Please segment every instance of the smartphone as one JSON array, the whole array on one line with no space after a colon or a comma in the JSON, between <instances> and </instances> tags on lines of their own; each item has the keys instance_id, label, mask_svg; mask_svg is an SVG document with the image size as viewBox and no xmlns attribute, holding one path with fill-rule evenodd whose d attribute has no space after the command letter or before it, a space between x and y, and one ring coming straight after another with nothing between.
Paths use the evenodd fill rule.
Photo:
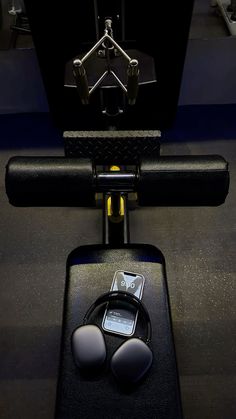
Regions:
<instances>
[{"instance_id":1,"label":"smartphone","mask_svg":"<svg viewBox=\"0 0 236 419\"><path fill-rule=\"evenodd\" d=\"M104 314L102 325L103 330L109 332L121 335L127 336L131 336L134 334L137 321L138 314L138 310L133 307L127 308L127 306L123 303L112 302L108 304ZM142 297L145 280L144 276L138 273L128 272L119 270L115 272L111 287L111 291L126 291L133 294L141 300Z\"/></svg>"}]
</instances>

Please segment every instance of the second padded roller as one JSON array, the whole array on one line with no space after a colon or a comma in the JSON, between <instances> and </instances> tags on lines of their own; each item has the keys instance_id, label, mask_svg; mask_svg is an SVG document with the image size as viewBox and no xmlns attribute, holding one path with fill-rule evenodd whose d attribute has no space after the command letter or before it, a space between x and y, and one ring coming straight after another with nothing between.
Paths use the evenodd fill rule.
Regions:
<instances>
[{"instance_id":1,"label":"second padded roller","mask_svg":"<svg viewBox=\"0 0 236 419\"><path fill-rule=\"evenodd\" d=\"M216 155L208 156L163 156L156 160L145 160L141 163L140 167L138 187L139 204L142 206L217 206L223 204L228 193L229 185L229 177L228 164L223 157Z\"/></svg>"}]
</instances>

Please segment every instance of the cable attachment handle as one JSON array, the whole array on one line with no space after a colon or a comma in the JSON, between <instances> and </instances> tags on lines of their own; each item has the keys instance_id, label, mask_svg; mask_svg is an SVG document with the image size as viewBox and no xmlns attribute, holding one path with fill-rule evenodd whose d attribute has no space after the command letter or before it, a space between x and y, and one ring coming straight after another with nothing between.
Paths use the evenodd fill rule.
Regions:
<instances>
[{"instance_id":1,"label":"cable attachment handle","mask_svg":"<svg viewBox=\"0 0 236 419\"><path fill-rule=\"evenodd\" d=\"M82 62L80 59L75 59L73 63L73 72L76 83L78 93L80 97L82 104L85 105L89 104L89 89L86 71Z\"/></svg>"},{"instance_id":2,"label":"cable attachment handle","mask_svg":"<svg viewBox=\"0 0 236 419\"><path fill-rule=\"evenodd\" d=\"M127 71L128 80L127 78L127 93L128 101L129 105L134 105L136 102L138 91L139 83L138 85L140 71L139 70L138 60L134 59L133 59L129 62L128 66Z\"/></svg>"},{"instance_id":3,"label":"cable attachment handle","mask_svg":"<svg viewBox=\"0 0 236 419\"><path fill-rule=\"evenodd\" d=\"M138 92L139 70L139 64L137 59L132 59L120 46L113 38L112 21L111 19L107 19L105 23L105 29L104 34L100 40L80 59L76 58L73 62L73 73L76 83L77 88L82 104L87 105L89 102L89 98L93 92L97 89L108 75L112 76L117 84L127 96L129 105L135 105ZM107 69L91 88L89 89L88 81L84 64L88 58L95 54L97 50L101 45L105 48L107 52L105 55L107 59ZM109 50L114 49L128 62L127 73L127 89L115 72L111 68Z\"/></svg>"}]
</instances>

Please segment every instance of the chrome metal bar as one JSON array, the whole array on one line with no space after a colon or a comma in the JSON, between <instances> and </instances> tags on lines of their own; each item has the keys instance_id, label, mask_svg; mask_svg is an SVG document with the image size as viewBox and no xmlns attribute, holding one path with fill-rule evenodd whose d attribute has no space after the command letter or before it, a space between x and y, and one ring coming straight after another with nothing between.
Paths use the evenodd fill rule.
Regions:
<instances>
[{"instance_id":1,"label":"chrome metal bar","mask_svg":"<svg viewBox=\"0 0 236 419\"><path fill-rule=\"evenodd\" d=\"M120 47L118 43L116 43L116 41L108 35L105 35L106 37L114 46L123 56L129 63L131 61L131 57Z\"/></svg>"},{"instance_id":2,"label":"chrome metal bar","mask_svg":"<svg viewBox=\"0 0 236 419\"><path fill-rule=\"evenodd\" d=\"M105 34L91 49L81 60L82 63L84 63L98 48L107 38L108 36L111 40L112 38L109 37L109 35Z\"/></svg>"},{"instance_id":3,"label":"chrome metal bar","mask_svg":"<svg viewBox=\"0 0 236 419\"><path fill-rule=\"evenodd\" d=\"M109 72L107 71L105 71L101 77L99 79L90 90L89 92L89 96L95 91L106 77L107 76Z\"/></svg>"},{"instance_id":4,"label":"chrome metal bar","mask_svg":"<svg viewBox=\"0 0 236 419\"><path fill-rule=\"evenodd\" d=\"M129 62L131 61L131 57L125 52L113 38L107 34L107 31L104 32L106 32L104 36L94 45L91 49L81 60L82 64L83 63L97 50L100 45L104 43L105 40L109 40L112 45L120 52L125 59Z\"/></svg>"},{"instance_id":5,"label":"chrome metal bar","mask_svg":"<svg viewBox=\"0 0 236 419\"><path fill-rule=\"evenodd\" d=\"M110 71L110 75L111 73L115 79L123 91L127 94L127 90L123 83L121 81L116 74L112 71Z\"/></svg>"}]
</instances>

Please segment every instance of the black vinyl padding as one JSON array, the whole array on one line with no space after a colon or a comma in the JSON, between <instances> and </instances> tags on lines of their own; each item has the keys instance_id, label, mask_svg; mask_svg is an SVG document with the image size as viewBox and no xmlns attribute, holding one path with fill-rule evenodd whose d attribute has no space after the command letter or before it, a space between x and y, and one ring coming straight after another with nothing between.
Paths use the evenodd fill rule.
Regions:
<instances>
[{"instance_id":1,"label":"black vinyl padding","mask_svg":"<svg viewBox=\"0 0 236 419\"><path fill-rule=\"evenodd\" d=\"M17 206L93 206L95 203L95 196L93 188L93 168L91 160L85 159L58 157L14 157L9 160L6 169L6 191L11 204Z\"/></svg>"},{"instance_id":2,"label":"black vinyl padding","mask_svg":"<svg viewBox=\"0 0 236 419\"><path fill-rule=\"evenodd\" d=\"M162 156L155 160L147 159L140 163L136 189L140 206L216 206L223 203L228 193L229 185L229 177L228 164L222 156ZM95 206L95 196L96 188L95 175L91 160L86 159L59 157L14 157L9 160L6 170L6 191L11 204L17 206Z\"/></svg>"},{"instance_id":3,"label":"black vinyl padding","mask_svg":"<svg viewBox=\"0 0 236 419\"><path fill-rule=\"evenodd\" d=\"M223 157L215 155L210 156L163 156L156 160L142 160L140 167L138 189L139 204L142 206L216 206L224 203L229 189L229 177L228 164Z\"/></svg>"}]
</instances>

